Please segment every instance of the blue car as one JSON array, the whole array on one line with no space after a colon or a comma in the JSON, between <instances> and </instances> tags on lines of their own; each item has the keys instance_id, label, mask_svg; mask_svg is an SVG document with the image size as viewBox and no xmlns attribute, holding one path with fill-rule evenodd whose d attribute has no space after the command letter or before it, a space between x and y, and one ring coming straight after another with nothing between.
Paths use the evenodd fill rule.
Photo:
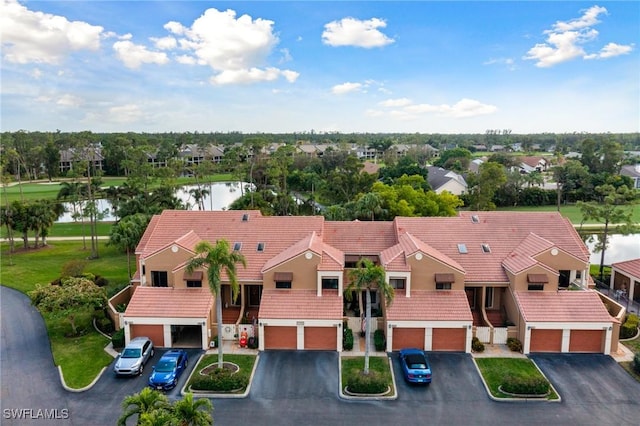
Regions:
<instances>
[{"instance_id":1,"label":"blue car","mask_svg":"<svg viewBox=\"0 0 640 426\"><path fill-rule=\"evenodd\" d=\"M423 384L429 384L432 380L432 373L431 368L425 353L421 350L413 348L409 348L400 350L400 362L405 380L410 383Z\"/></svg>"},{"instance_id":2,"label":"blue car","mask_svg":"<svg viewBox=\"0 0 640 426\"><path fill-rule=\"evenodd\" d=\"M188 357L186 351L182 350L170 350L161 357L149 378L149 386L158 390L168 390L174 388L177 384L179 378L186 368L188 363Z\"/></svg>"}]
</instances>

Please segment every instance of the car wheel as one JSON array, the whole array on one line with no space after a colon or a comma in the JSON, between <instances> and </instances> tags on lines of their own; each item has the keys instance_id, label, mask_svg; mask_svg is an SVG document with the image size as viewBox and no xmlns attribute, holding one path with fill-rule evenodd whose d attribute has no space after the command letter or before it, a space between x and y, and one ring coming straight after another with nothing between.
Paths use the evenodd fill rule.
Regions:
<instances>
[{"instance_id":1,"label":"car wheel","mask_svg":"<svg viewBox=\"0 0 640 426\"><path fill-rule=\"evenodd\" d=\"M150 355L150 357L153 357L154 355L154 349L152 349Z\"/></svg>"},{"instance_id":2,"label":"car wheel","mask_svg":"<svg viewBox=\"0 0 640 426\"><path fill-rule=\"evenodd\" d=\"M187 367L188 365L188 361L185 361L184 366Z\"/></svg>"},{"instance_id":3,"label":"car wheel","mask_svg":"<svg viewBox=\"0 0 640 426\"><path fill-rule=\"evenodd\" d=\"M141 375L142 375L144 368L144 364L140 364L142 365L140 366L138 374Z\"/></svg>"}]
</instances>

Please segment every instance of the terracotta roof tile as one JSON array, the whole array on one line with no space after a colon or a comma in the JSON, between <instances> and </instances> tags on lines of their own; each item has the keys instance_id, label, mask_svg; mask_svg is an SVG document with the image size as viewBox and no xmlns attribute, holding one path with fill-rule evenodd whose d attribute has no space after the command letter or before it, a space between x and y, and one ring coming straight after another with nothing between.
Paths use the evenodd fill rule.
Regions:
<instances>
[{"instance_id":1,"label":"terracotta roof tile","mask_svg":"<svg viewBox=\"0 0 640 426\"><path fill-rule=\"evenodd\" d=\"M640 258L634 259L626 261L613 263L612 266L619 270L636 278L640 279Z\"/></svg>"},{"instance_id":2,"label":"terracotta roof tile","mask_svg":"<svg viewBox=\"0 0 640 426\"><path fill-rule=\"evenodd\" d=\"M317 297L316 290L264 289L261 298L259 314L259 319L320 319L341 320L343 315L343 300L335 290L324 290L321 297Z\"/></svg>"},{"instance_id":3,"label":"terracotta roof tile","mask_svg":"<svg viewBox=\"0 0 640 426\"><path fill-rule=\"evenodd\" d=\"M324 226L323 241L347 254L377 254L397 243L396 234L394 227L393 222L363 222L359 221L343 222L337 222L327 221Z\"/></svg>"},{"instance_id":4,"label":"terracotta roof tile","mask_svg":"<svg viewBox=\"0 0 640 426\"><path fill-rule=\"evenodd\" d=\"M125 312L125 317L150 317L173 318L207 318L214 304L214 300L213 296L208 288L198 288L178 289L170 287L155 287L137 286Z\"/></svg>"},{"instance_id":5,"label":"terracotta roof tile","mask_svg":"<svg viewBox=\"0 0 640 426\"><path fill-rule=\"evenodd\" d=\"M468 300L464 291L438 291L416 290L411 290L411 296L407 298L405 291L397 290L392 304L387 309L387 319L391 321L473 321L473 319L469 305Z\"/></svg>"},{"instance_id":6,"label":"terracotta roof tile","mask_svg":"<svg viewBox=\"0 0 640 426\"><path fill-rule=\"evenodd\" d=\"M530 292L521 291L515 293L516 301L525 321L530 322L608 322L615 321L608 312L596 291L586 290L588 291L570 291L548 292L544 291Z\"/></svg>"}]
</instances>

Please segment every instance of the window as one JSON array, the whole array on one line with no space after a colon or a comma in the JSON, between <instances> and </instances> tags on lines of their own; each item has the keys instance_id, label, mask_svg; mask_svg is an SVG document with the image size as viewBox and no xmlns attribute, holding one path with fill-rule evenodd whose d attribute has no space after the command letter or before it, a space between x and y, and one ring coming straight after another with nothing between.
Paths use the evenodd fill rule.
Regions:
<instances>
[{"instance_id":1,"label":"window","mask_svg":"<svg viewBox=\"0 0 640 426\"><path fill-rule=\"evenodd\" d=\"M166 271L151 271L152 282L152 286L157 287L168 287L168 275Z\"/></svg>"},{"instance_id":2,"label":"window","mask_svg":"<svg viewBox=\"0 0 640 426\"><path fill-rule=\"evenodd\" d=\"M290 289L292 288L292 284L291 281L276 281L275 284L276 289Z\"/></svg>"},{"instance_id":3,"label":"window","mask_svg":"<svg viewBox=\"0 0 640 426\"><path fill-rule=\"evenodd\" d=\"M451 290L452 286L452 283L446 283L442 282L440 283L436 283L436 289L439 290Z\"/></svg>"},{"instance_id":4,"label":"window","mask_svg":"<svg viewBox=\"0 0 640 426\"><path fill-rule=\"evenodd\" d=\"M241 249L242 245L242 243L240 242L235 242L233 247L233 251L239 251Z\"/></svg>"},{"instance_id":5,"label":"window","mask_svg":"<svg viewBox=\"0 0 640 426\"><path fill-rule=\"evenodd\" d=\"M186 284L187 288L198 288L202 287L202 281L188 280L187 279Z\"/></svg>"},{"instance_id":6,"label":"window","mask_svg":"<svg viewBox=\"0 0 640 426\"><path fill-rule=\"evenodd\" d=\"M528 286L528 290L531 291L540 291L544 290L544 284L534 283L536 284L529 284Z\"/></svg>"},{"instance_id":7,"label":"window","mask_svg":"<svg viewBox=\"0 0 640 426\"><path fill-rule=\"evenodd\" d=\"M489 253L491 252L489 244L483 244L481 245L483 253Z\"/></svg>"},{"instance_id":8,"label":"window","mask_svg":"<svg viewBox=\"0 0 640 426\"><path fill-rule=\"evenodd\" d=\"M257 251L259 252L263 252L265 247L265 243L261 242L259 242L257 246Z\"/></svg>"},{"instance_id":9,"label":"window","mask_svg":"<svg viewBox=\"0 0 640 426\"><path fill-rule=\"evenodd\" d=\"M468 253L468 251L466 245L467 244L458 244L457 246L460 254L464 254Z\"/></svg>"},{"instance_id":10,"label":"window","mask_svg":"<svg viewBox=\"0 0 640 426\"><path fill-rule=\"evenodd\" d=\"M393 278L389 280L389 282L390 286L395 289L405 289L405 279L403 278Z\"/></svg>"},{"instance_id":11,"label":"window","mask_svg":"<svg viewBox=\"0 0 640 426\"><path fill-rule=\"evenodd\" d=\"M244 222L245 222L249 220L249 215L245 213L244 215L243 213L242 220Z\"/></svg>"},{"instance_id":12,"label":"window","mask_svg":"<svg viewBox=\"0 0 640 426\"><path fill-rule=\"evenodd\" d=\"M322 289L338 289L338 278L331 277L329 278L322 278Z\"/></svg>"},{"instance_id":13,"label":"window","mask_svg":"<svg viewBox=\"0 0 640 426\"><path fill-rule=\"evenodd\" d=\"M493 306L493 297L494 293L493 291L493 287L488 287L487 286L485 296L486 294L485 303L485 308L492 308Z\"/></svg>"}]
</instances>

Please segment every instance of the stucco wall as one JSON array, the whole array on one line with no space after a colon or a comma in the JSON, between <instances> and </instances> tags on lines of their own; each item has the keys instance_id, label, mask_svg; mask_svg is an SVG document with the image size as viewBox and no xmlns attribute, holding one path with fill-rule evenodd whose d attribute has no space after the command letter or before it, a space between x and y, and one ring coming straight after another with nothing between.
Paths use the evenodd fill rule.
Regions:
<instances>
[{"instance_id":1,"label":"stucco wall","mask_svg":"<svg viewBox=\"0 0 640 426\"><path fill-rule=\"evenodd\" d=\"M543 274L547 275L548 283L544 284L544 288L543 291L558 291L558 282L559 276L550 271L539 266L535 266L521 273L514 275L507 271L513 291L528 291L529 282L528 282L527 278L529 274Z\"/></svg>"},{"instance_id":2,"label":"stucco wall","mask_svg":"<svg viewBox=\"0 0 640 426\"><path fill-rule=\"evenodd\" d=\"M263 289L275 289L274 273L279 272L288 272L293 273L292 288L298 290L303 289L312 290L316 290L318 285L316 271L321 258L312 252L310 260L303 254L302 254L268 271L263 274Z\"/></svg>"},{"instance_id":3,"label":"stucco wall","mask_svg":"<svg viewBox=\"0 0 640 426\"><path fill-rule=\"evenodd\" d=\"M458 271L428 256L424 256L418 261L415 256L411 256L406 260L411 269L411 290L436 290L435 273L454 273L455 282L452 285L452 290L464 290L464 275Z\"/></svg>"}]
</instances>

